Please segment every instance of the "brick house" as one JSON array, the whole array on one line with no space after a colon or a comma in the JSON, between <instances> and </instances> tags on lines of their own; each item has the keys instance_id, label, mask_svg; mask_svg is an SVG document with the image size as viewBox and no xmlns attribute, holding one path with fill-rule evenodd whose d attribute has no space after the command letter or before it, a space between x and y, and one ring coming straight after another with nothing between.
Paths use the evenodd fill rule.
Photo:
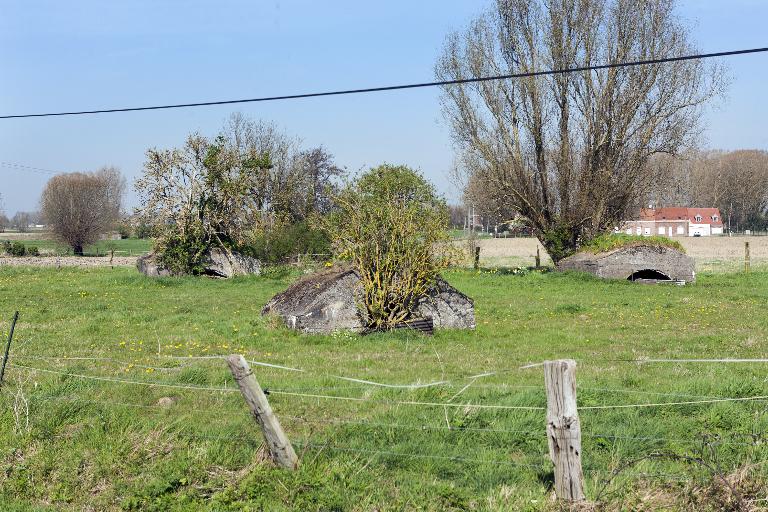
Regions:
<instances>
[{"instance_id":1,"label":"brick house","mask_svg":"<svg viewBox=\"0 0 768 512\"><path fill-rule=\"evenodd\" d=\"M621 228L617 228L616 232L646 236L657 235L672 237L701 236L719 235L723 233L723 222L718 208L701 208L668 207L656 209L651 208L641 209L639 219L626 221Z\"/></svg>"}]
</instances>

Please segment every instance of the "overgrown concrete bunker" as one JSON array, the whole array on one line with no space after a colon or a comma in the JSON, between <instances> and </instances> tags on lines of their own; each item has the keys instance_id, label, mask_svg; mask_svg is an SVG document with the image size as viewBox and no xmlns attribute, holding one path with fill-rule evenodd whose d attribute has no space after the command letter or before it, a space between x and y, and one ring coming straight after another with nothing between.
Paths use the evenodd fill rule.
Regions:
<instances>
[{"instance_id":1,"label":"overgrown concrete bunker","mask_svg":"<svg viewBox=\"0 0 768 512\"><path fill-rule=\"evenodd\" d=\"M342 330L357 332L364 332L366 328L363 311L359 303L360 278L357 272L350 267L338 267L301 277L286 290L274 296L262 310L262 314L273 314L281 317L288 327L310 333L323 333L327 334ZM414 312L414 319L430 319L435 329L475 329L474 301L448 284L445 280L438 278L425 297L421 298Z\"/></svg>"},{"instance_id":2,"label":"overgrown concrete bunker","mask_svg":"<svg viewBox=\"0 0 768 512\"><path fill-rule=\"evenodd\" d=\"M626 280L638 282L678 282L689 283L695 281L695 266L693 258L674 248L654 245L631 245L600 253L580 252L560 261L557 266L558 270L563 271L573 270L591 273L601 278Z\"/></svg>"}]
</instances>

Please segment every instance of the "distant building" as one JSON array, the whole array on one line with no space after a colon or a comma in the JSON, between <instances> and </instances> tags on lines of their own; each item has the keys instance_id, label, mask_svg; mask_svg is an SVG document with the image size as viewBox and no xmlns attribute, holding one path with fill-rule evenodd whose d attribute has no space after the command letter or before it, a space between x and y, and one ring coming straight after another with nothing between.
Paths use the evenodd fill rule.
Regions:
<instances>
[{"instance_id":1,"label":"distant building","mask_svg":"<svg viewBox=\"0 0 768 512\"><path fill-rule=\"evenodd\" d=\"M650 208L641 210L639 219L625 222L622 227L615 230L618 232L622 231L629 234L648 236L657 235L672 237L686 237L719 235L723 233L723 222L718 208L700 208L668 207L656 209Z\"/></svg>"}]
</instances>

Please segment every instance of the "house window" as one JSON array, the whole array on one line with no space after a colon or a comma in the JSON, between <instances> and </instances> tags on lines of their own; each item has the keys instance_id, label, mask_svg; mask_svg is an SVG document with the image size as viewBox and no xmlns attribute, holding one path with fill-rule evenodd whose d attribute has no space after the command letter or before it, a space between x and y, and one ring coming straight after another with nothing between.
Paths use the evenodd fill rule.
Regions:
<instances>
[{"instance_id":1,"label":"house window","mask_svg":"<svg viewBox=\"0 0 768 512\"><path fill-rule=\"evenodd\" d=\"M646 227L644 231L645 236L646 235L650 235L651 233L651 229L647 227Z\"/></svg>"},{"instance_id":2,"label":"house window","mask_svg":"<svg viewBox=\"0 0 768 512\"><path fill-rule=\"evenodd\" d=\"M713 215L712 218L713 221L716 222L718 221L718 217L717 215Z\"/></svg>"},{"instance_id":3,"label":"house window","mask_svg":"<svg viewBox=\"0 0 768 512\"><path fill-rule=\"evenodd\" d=\"M637 236L638 234L639 236L642 232L642 229L639 225L636 229Z\"/></svg>"},{"instance_id":4,"label":"house window","mask_svg":"<svg viewBox=\"0 0 768 512\"><path fill-rule=\"evenodd\" d=\"M632 232L631 228L627 228L626 230L626 234L631 236Z\"/></svg>"},{"instance_id":5,"label":"house window","mask_svg":"<svg viewBox=\"0 0 768 512\"><path fill-rule=\"evenodd\" d=\"M663 226L658 228L658 234L660 235L664 235L665 233L665 229Z\"/></svg>"},{"instance_id":6,"label":"house window","mask_svg":"<svg viewBox=\"0 0 768 512\"><path fill-rule=\"evenodd\" d=\"M696 222L700 223L702 220L702 216L700 215L696 215L695 218Z\"/></svg>"},{"instance_id":7,"label":"house window","mask_svg":"<svg viewBox=\"0 0 768 512\"><path fill-rule=\"evenodd\" d=\"M685 230L684 226L680 225L678 226L677 227L677 234L684 234Z\"/></svg>"}]
</instances>

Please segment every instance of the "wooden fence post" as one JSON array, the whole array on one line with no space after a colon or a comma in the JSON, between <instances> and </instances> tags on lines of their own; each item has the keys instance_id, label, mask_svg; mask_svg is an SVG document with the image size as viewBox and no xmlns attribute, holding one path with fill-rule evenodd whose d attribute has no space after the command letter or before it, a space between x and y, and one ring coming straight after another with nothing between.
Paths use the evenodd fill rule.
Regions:
<instances>
[{"instance_id":1,"label":"wooden fence post","mask_svg":"<svg viewBox=\"0 0 768 512\"><path fill-rule=\"evenodd\" d=\"M745 242L745 254L744 269L746 273L750 272L750 252L749 241Z\"/></svg>"},{"instance_id":2,"label":"wooden fence post","mask_svg":"<svg viewBox=\"0 0 768 512\"><path fill-rule=\"evenodd\" d=\"M583 475L581 461L581 434L577 408L575 371L577 362L571 360L544 361L544 372L547 397L547 429L550 457L554 465L555 489L558 498L569 501L581 501L585 499L583 487Z\"/></svg>"},{"instance_id":3,"label":"wooden fence post","mask_svg":"<svg viewBox=\"0 0 768 512\"><path fill-rule=\"evenodd\" d=\"M535 266L537 269L541 267L541 263L539 247L537 244L536 251L535 262Z\"/></svg>"},{"instance_id":4,"label":"wooden fence post","mask_svg":"<svg viewBox=\"0 0 768 512\"><path fill-rule=\"evenodd\" d=\"M241 355L234 354L228 357L227 362L249 408L262 431L272 460L276 464L281 467L292 470L298 467L298 459L294 450L272 410L266 397L247 362Z\"/></svg>"},{"instance_id":5,"label":"wooden fence post","mask_svg":"<svg viewBox=\"0 0 768 512\"><path fill-rule=\"evenodd\" d=\"M474 269L477 270L479 269L480 249L481 250L480 246L476 246L475 248L474 255Z\"/></svg>"}]
</instances>

